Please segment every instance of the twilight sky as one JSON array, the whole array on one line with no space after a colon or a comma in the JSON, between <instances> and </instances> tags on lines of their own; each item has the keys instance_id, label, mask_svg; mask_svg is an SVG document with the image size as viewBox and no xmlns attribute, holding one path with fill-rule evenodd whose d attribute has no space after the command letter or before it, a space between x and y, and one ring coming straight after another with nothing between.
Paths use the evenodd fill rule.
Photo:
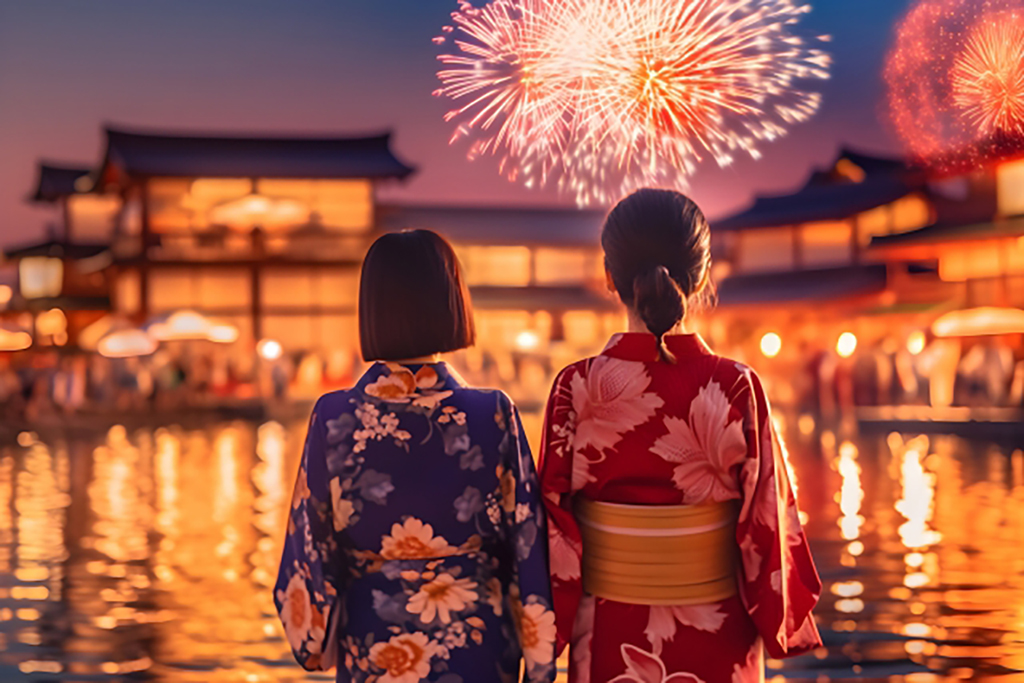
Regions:
<instances>
[{"instance_id":1,"label":"twilight sky","mask_svg":"<svg viewBox=\"0 0 1024 683\"><path fill-rule=\"evenodd\" d=\"M430 95L436 87L436 47L431 43L457 0L99 0L67 2L52 0L0 0L0 246L37 238L52 213L26 204L38 159L94 164L99 160L102 123L185 131L311 133L358 133L394 129L396 152L421 170L409 183L388 188L386 196L397 201L440 203L550 205L569 201L552 193L525 190L498 177L493 160L465 161L464 147L448 147L449 126L441 120L448 105ZM882 117L881 68L896 22L911 0L810 0L815 7L802 26L809 35L832 34L833 80L818 84L825 96L823 109L814 120L795 129L788 138L766 147L760 162L745 160L724 171L706 164L693 183L692 194L712 217L743 207L755 193L786 191L801 183L813 165L827 162L843 143L875 152L896 153L899 148Z\"/></svg>"}]
</instances>

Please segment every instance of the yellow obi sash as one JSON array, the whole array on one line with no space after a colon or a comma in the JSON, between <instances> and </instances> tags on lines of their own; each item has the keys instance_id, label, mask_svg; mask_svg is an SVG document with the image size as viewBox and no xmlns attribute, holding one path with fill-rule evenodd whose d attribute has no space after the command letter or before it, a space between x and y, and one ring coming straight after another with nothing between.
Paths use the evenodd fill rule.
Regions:
<instances>
[{"instance_id":1,"label":"yellow obi sash","mask_svg":"<svg viewBox=\"0 0 1024 683\"><path fill-rule=\"evenodd\" d=\"M583 537L583 556L582 577L584 590L594 596L628 604L651 605L688 605L718 602L736 594L736 564L738 552L735 538L736 506L731 502L692 506L641 506L604 503L578 498L575 511Z\"/></svg>"}]
</instances>

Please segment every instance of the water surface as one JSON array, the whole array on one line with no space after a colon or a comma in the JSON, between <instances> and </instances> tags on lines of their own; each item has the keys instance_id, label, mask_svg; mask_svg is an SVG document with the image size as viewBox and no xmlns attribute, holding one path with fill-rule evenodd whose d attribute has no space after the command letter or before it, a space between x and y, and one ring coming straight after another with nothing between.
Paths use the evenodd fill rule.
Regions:
<instances>
[{"instance_id":1,"label":"water surface","mask_svg":"<svg viewBox=\"0 0 1024 683\"><path fill-rule=\"evenodd\" d=\"M0 681L283 681L334 680L331 675L306 673L294 665L274 611L271 595L304 424L233 422L195 428L169 427L22 435L0 448ZM850 438L815 431L805 418L788 430L791 462L825 588L818 616L827 646L814 655L781 664L771 661L769 675L808 680L936 681L941 680L1024 680L1015 670L1024 668L1024 454L1010 448L969 443L953 437L865 436Z\"/></svg>"}]
</instances>

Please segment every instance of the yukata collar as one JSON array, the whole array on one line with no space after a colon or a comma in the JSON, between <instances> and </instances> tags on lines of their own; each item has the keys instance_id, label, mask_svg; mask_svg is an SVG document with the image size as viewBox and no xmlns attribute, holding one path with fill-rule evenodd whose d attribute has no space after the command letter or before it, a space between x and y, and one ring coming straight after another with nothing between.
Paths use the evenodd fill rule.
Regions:
<instances>
[{"instance_id":1,"label":"yukata collar","mask_svg":"<svg viewBox=\"0 0 1024 683\"><path fill-rule=\"evenodd\" d=\"M645 333L620 333L613 336L601 355L624 360L646 362L653 362L659 359L657 340L653 334ZM678 359L693 357L712 355L712 351L697 333L665 335L664 340L669 351Z\"/></svg>"},{"instance_id":2,"label":"yukata collar","mask_svg":"<svg viewBox=\"0 0 1024 683\"><path fill-rule=\"evenodd\" d=\"M449 390L465 387L466 383L456 371L445 362L408 364L388 363L378 361L369 367L356 385L357 389L364 391L371 386L392 386L403 394L410 395L423 392L433 392Z\"/></svg>"}]
</instances>

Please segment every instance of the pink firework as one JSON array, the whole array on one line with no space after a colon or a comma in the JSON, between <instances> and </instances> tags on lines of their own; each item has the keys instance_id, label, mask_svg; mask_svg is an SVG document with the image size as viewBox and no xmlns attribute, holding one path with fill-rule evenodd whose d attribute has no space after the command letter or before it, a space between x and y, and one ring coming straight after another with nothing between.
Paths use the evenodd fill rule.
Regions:
<instances>
[{"instance_id":1,"label":"pink firework","mask_svg":"<svg viewBox=\"0 0 1024 683\"><path fill-rule=\"evenodd\" d=\"M913 157L922 164L949 171L966 169L1024 149L1024 0L919 0L898 25L895 45L888 58L885 73L888 90L888 106L892 123Z\"/></svg>"},{"instance_id":2,"label":"pink firework","mask_svg":"<svg viewBox=\"0 0 1024 683\"><path fill-rule=\"evenodd\" d=\"M604 202L640 184L680 185L706 155L725 166L738 151L757 157L758 144L783 136L790 125L809 118L819 107L820 96L798 89L798 81L828 77L829 57L793 33L796 22L810 8L787 0L496 0L479 9L463 1L445 35L436 39L457 49L441 55L440 94L457 103L447 117L457 126L454 138L471 137L470 157L491 153L499 157L504 173L533 185L552 182L582 203Z\"/></svg>"}]
</instances>

